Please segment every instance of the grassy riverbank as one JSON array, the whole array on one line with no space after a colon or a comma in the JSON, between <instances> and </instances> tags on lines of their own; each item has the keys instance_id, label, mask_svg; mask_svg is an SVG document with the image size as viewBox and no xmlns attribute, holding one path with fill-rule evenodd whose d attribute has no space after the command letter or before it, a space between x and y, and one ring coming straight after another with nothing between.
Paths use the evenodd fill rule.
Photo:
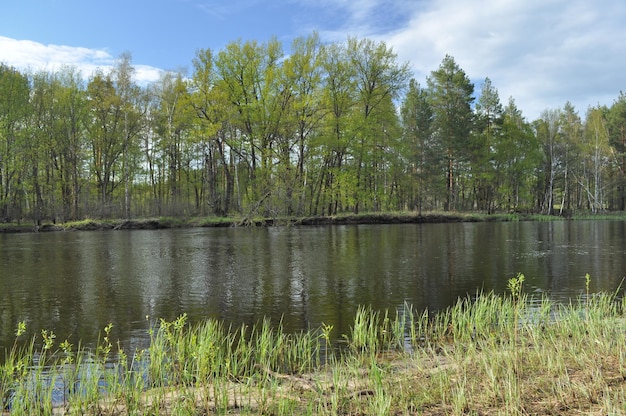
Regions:
<instances>
[{"instance_id":1,"label":"grassy riverbank","mask_svg":"<svg viewBox=\"0 0 626 416\"><path fill-rule=\"evenodd\" d=\"M307 414L311 415L364 414L427 414L624 414L626 410L626 336L624 314L626 303L610 294L587 296L571 306L553 305L549 300L531 301L521 294L521 281L512 278L511 296L484 294L472 299L463 299L447 310L433 316L406 308L398 312L383 313L361 308L355 318L351 333L339 338L329 325L301 334L288 334L264 321L255 327L228 328L213 320L191 328L184 315L172 322L162 322L151 331L151 347L140 352L122 351L109 336L110 327L103 330L100 345L91 353L55 339L52 333L42 332L42 349L34 352L33 343L21 339L19 327L16 342L0 371L1 391L7 414L80 414L109 415L128 414L173 415L210 414Z\"/></svg>"},{"instance_id":2,"label":"grassy riverbank","mask_svg":"<svg viewBox=\"0 0 626 416\"><path fill-rule=\"evenodd\" d=\"M88 219L63 223L44 223L36 227L31 223L8 223L0 224L0 233L67 231L114 230L125 229L156 229L206 227L267 226L304 225L339 225L362 224L398 224L421 223L478 222L520 221L526 220L539 221L561 221L564 217L534 214L488 214L472 212L467 213L457 212L427 212L419 214L415 212L388 212L381 213L343 214L331 216L299 217L287 217L273 218L233 216L225 217L174 217L142 218L129 220L117 219ZM621 213L598 216L583 214L571 218L575 219L614 219L625 220L626 216Z\"/></svg>"}]
</instances>

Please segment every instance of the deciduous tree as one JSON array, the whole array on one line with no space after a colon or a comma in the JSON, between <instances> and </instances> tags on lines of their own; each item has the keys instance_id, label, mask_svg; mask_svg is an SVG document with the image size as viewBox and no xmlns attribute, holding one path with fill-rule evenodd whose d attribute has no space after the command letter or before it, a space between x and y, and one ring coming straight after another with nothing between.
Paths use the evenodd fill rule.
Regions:
<instances>
[{"instance_id":1,"label":"deciduous tree","mask_svg":"<svg viewBox=\"0 0 626 416\"><path fill-rule=\"evenodd\" d=\"M21 216L20 196L22 192L20 185L25 168L23 154L25 146L26 134L25 128L26 120L29 115L29 103L30 87L28 77L16 69L0 63L0 218L4 221L10 221Z\"/></svg>"},{"instance_id":2,"label":"deciduous tree","mask_svg":"<svg viewBox=\"0 0 626 416\"><path fill-rule=\"evenodd\" d=\"M410 201L408 206L412 209L417 209L421 214L424 202L435 188L435 183L439 176L437 167L441 165L441 152L435 150L437 143L433 141L432 130L433 112L428 101L427 91L423 89L415 79L411 79L407 93L401 107L401 111L406 160L408 167L408 172L412 179L408 193Z\"/></svg>"},{"instance_id":3,"label":"deciduous tree","mask_svg":"<svg viewBox=\"0 0 626 416\"><path fill-rule=\"evenodd\" d=\"M362 203L368 200L374 202L365 206L376 211L380 209L380 199L377 190L386 191L386 185L380 181L386 175L382 171L389 166L386 156L390 156L395 148L388 148L384 142L389 140L391 131L398 123L396 111L393 107L393 100L397 99L401 91L405 88L410 76L408 64L398 64L396 53L383 42L376 42L366 39L349 38L346 50L350 65L354 68L355 85L357 89L354 137L350 144L354 159L355 169L354 212L358 213ZM371 167L366 173L365 166Z\"/></svg>"},{"instance_id":4,"label":"deciduous tree","mask_svg":"<svg viewBox=\"0 0 626 416\"><path fill-rule=\"evenodd\" d=\"M544 165L543 172L544 176L543 181L544 182L541 206L541 213L550 214L553 212L557 178L561 171L563 156L562 150L561 123L561 109L548 109L541 113L540 119L535 122L536 133L544 151Z\"/></svg>"},{"instance_id":5,"label":"deciduous tree","mask_svg":"<svg viewBox=\"0 0 626 416\"><path fill-rule=\"evenodd\" d=\"M256 212L272 193L272 180L273 146L279 133L281 124L284 118L286 107L277 87L279 66L280 61L283 57L282 45L275 38L263 45L253 41L245 42L232 42L223 50L219 52L214 62L217 74L220 79L219 88L223 88L228 100L235 109L236 116L232 121L233 126L241 136L240 154L248 167L249 186L246 190L251 210ZM264 214L270 214L266 208Z\"/></svg>"},{"instance_id":6,"label":"deciduous tree","mask_svg":"<svg viewBox=\"0 0 626 416\"><path fill-rule=\"evenodd\" d=\"M581 185L587 195L588 208L594 213L605 209L605 189L604 180L607 176L609 164L612 163L612 150L609 143L609 135L606 116L608 112L608 108L599 106L588 110L585 123L584 140L582 146L582 152L585 156L584 161L586 176L578 178Z\"/></svg>"},{"instance_id":7,"label":"deciduous tree","mask_svg":"<svg viewBox=\"0 0 626 416\"><path fill-rule=\"evenodd\" d=\"M531 125L525 119L511 96L507 105L504 109L502 128L502 133L499 139L495 144L495 170L498 176L498 194L499 206L507 211L532 210L535 206L533 198L537 179L537 171L542 159L541 149Z\"/></svg>"},{"instance_id":8,"label":"deciduous tree","mask_svg":"<svg viewBox=\"0 0 626 416\"><path fill-rule=\"evenodd\" d=\"M622 210L626 209L626 94L621 91L618 97L611 106L609 110L607 124L610 144L614 150L614 170L610 173L616 185L614 190L611 194L611 208Z\"/></svg>"}]
</instances>

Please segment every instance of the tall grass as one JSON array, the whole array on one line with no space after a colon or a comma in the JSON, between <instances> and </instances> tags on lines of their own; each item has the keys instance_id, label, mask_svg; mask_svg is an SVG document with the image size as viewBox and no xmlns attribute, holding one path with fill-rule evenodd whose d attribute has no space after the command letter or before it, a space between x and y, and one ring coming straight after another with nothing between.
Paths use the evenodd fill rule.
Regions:
<instances>
[{"instance_id":1,"label":"tall grass","mask_svg":"<svg viewBox=\"0 0 626 416\"><path fill-rule=\"evenodd\" d=\"M406 305L392 312L360 307L343 343L334 341L332 324L298 334L285 333L281 324L264 320L253 326L228 327L215 319L191 326L185 314L172 321L162 320L150 330L150 347L141 351L125 351L110 338L111 326L104 327L98 346L91 351L65 341L58 343L53 333L43 330L36 339L23 339L25 327L22 323L0 369L0 390L4 412L17 415L84 414L101 415L134 414L176 415L182 414L462 414L623 413L626 383L626 336L624 314L626 302L614 294L594 294L567 305L556 305L547 300L528 300L522 290L520 274L505 297L483 292L460 300L450 308L433 315Z\"/></svg>"}]
</instances>

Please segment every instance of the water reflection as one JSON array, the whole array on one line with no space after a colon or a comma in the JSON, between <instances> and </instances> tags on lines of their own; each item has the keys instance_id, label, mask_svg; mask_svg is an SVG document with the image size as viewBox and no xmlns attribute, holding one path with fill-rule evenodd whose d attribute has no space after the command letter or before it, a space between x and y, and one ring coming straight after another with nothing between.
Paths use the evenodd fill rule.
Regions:
<instances>
[{"instance_id":1,"label":"water reflection","mask_svg":"<svg viewBox=\"0 0 626 416\"><path fill-rule=\"evenodd\" d=\"M358 305L370 305L376 309L396 309L408 302L418 310L446 308L460 296L473 295L479 290L504 292L508 279L522 271L526 276L526 291L540 295L546 293L557 301L579 296L584 290L584 273L592 274L591 289L615 291L625 273L625 222L582 221L577 222L460 223L448 224L209 229L59 233L16 235L0 235L0 347L12 343L17 322L25 320L32 333L44 328L56 331L59 340L69 337L72 342L94 343L103 327L112 322L114 326L113 338L120 338L127 348L141 348L146 342L148 328L160 318L172 320L185 311L193 322L212 317L234 324L253 324L266 315L290 332L319 326L322 322L333 325L337 334L347 333Z\"/></svg>"}]
</instances>

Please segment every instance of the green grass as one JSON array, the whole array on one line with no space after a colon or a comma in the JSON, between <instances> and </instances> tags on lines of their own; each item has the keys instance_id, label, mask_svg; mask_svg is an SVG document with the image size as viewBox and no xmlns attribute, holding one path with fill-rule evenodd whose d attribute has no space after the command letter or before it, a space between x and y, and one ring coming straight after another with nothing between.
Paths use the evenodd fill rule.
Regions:
<instances>
[{"instance_id":1,"label":"green grass","mask_svg":"<svg viewBox=\"0 0 626 416\"><path fill-rule=\"evenodd\" d=\"M194 226L205 227L232 225L236 224L237 220L233 217L202 217L204 218L199 218L192 221L191 222Z\"/></svg>"},{"instance_id":2,"label":"green grass","mask_svg":"<svg viewBox=\"0 0 626 416\"><path fill-rule=\"evenodd\" d=\"M98 219L86 218L86 219L74 221L71 221L61 224L61 227L66 230L84 230L104 228L113 228L120 221Z\"/></svg>"},{"instance_id":3,"label":"green grass","mask_svg":"<svg viewBox=\"0 0 626 416\"><path fill-rule=\"evenodd\" d=\"M511 293L508 297L485 293L459 300L455 305L437 314L413 310L409 304L392 313L360 307L348 334L335 334L331 325L300 333L286 333L280 324L265 320L254 326L228 327L215 319L189 326L185 314L173 321L162 321L150 330L150 347L140 351L124 351L110 338L111 326L104 327L98 346L93 351L58 340L50 331L42 331L36 339L23 339L25 329L22 323L16 331L15 341L0 368L0 393L6 413L18 415L80 414L99 415L136 414L159 415L215 414L470 414L623 414L626 410L626 336L624 315L626 303L614 294L592 294L568 305L555 305L548 299L528 299L522 289L521 275L510 281Z\"/></svg>"},{"instance_id":4,"label":"green grass","mask_svg":"<svg viewBox=\"0 0 626 416\"><path fill-rule=\"evenodd\" d=\"M564 221L565 219L564 217L552 215L542 214L532 214L527 217L529 221L538 221L542 222L549 221Z\"/></svg>"},{"instance_id":5,"label":"green grass","mask_svg":"<svg viewBox=\"0 0 626 416\"><path fill-rule=\"evenodd\" d=\"M572 219L577 220L619 220L623 221L626 220L626 212L602 213L598 213L594 214L590 212L580 212L582 213L577 213L572 216Z\"/></svg>"}]
</instances>

